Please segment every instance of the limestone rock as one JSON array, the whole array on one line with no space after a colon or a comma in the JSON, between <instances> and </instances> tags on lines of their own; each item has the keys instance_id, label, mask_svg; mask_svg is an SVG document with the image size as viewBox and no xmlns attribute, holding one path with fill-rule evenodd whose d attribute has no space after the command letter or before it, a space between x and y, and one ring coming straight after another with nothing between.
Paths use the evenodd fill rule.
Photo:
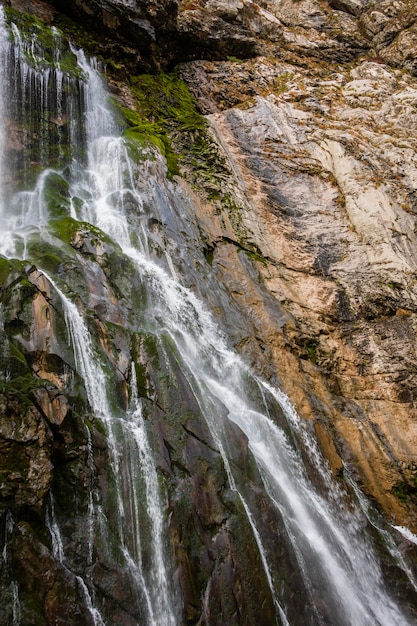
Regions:
<instances>
[{"instance_id":1,"label":"limestone rock","mask_svg":"<svg viewBox=\"0 0 417 626\"><path fill-rule=\"evenodd\" d=\"M241 216L248 238L267 262L257 266L267 289L288 316L283 330L291 351L301 359L297 364L282 353L283 343L277 342L275 318L265 315L266 296L258 293L256 301L242 278L242 266L225 262L225 245L216 245L213 266L236 300L250 309L257 335L270 347L282 383L305 418L315 414L306 398L312 391L328 416L329 424L344 440L344 453L353 458L363 472L365 488L389 511L405 521L407 510L391 493L398 482L414 480L416 459L413 451L417 436L414 407L416 294L413 287L417 258L415 231L415 145L412 134L415 78L380 63L362 61L349 69L313 65L306 69L263 58L243 63L200 63L183 67L183 75L209 116L219 141L232 161L235 185L246 191ZM245 86L250 75L252 92ZM331 452L335 467L340 466Z\"/></svg>"}]
</instances>

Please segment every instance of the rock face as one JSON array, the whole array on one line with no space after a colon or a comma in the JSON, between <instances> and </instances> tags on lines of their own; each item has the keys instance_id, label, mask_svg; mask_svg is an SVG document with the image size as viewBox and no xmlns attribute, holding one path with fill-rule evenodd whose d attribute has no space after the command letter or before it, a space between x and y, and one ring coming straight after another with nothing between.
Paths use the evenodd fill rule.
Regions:
<instances>
[{"instance_id":1,"label":"rock face","mask_svg":"<svg viewBox=\"0 0 417 626\"><path fill-rule=\"evenodd\" d=\"M156 165L155 178L174 206L171 184L186 201L174 216L163 208L150 222L155 242L162 241L174 252L184 284L202 297L251 368L268 380L277 381L314 432L335 476L342 479L346 469L389 521L417 532L417 419L416 408L417 258L416 27L412 2L284 0L207 0L134 2L113 0L78 0L73 3L12 0L6 4L74 32L60 12L95 29L89 48L109 59L109 82L117 99L136 116L131 124L135 133L154 132L169 164L176 154L169 183ZM86 529L92 497L111 510L110 453L102 430L94 419L67 340L62 305L50 282L34 265L0 259L0 341L1 345L0 428L1 513L4 536L0 621L7 623L22 609L21 624L96 624L94 613L88 613L79 574L86 571L108 624L137 624L144 618L136 607L130 576L101 545L93 565L87 559ZM133 353L143 378L138 382L169 513L169 538L182 605L183 624L273 624L275 608L256 543L237 496L225 487L228 478L215 439L200 417L201 410L180 367L149 334L136 331L145 292L129 261L98 231L55 221L54 233L65 245L46 258L54 275L76 294L81 308L90 312L89 327L115 380L117 407L127 408ZM265 497L242 430L230 424L227 436L240 472L246 477L248 501L263 512L267 544L276 539L267 529L279 525L265 505ZM170 94L161 82L155 94L147 81L127 80L130 74L174 68L188 86L209 126L201 126L174 108L176 85ZM67 559L65 567L44 520L53 509L63 529ZM284 572L273 572L284 588L294 557L279 543ZM293 598L291 624L306 624L308 608ZM140 90L155 99L147 111L138 94ZM155 131L161 102L166 122ZM14 579L19 579L19 608L16 604ZM44 263L42 247L36 257Z\"/></svg>"},{"instance_id":2,"label":"rock face","mask_svg":"<svg viewBox=\"0 0 417 626\"><path fill-rule=\"evenodd\" d=\"M69 6L66 2L55 0L52 5L90 24L95 29L101 29L101 35L120 42L125 63L136 65L136 70L153 65L169 67L181 60L207 58L223 60L226 56L252 57L260 54L282 56L301 55L336 62L344 62L368 52L393 65L404 67L411 72L415 71L414 53L416 24L413 0L396 2L367 0L337 0L320 2L316 0L266 0L256 3L251 0L174 0L154 1L146 3L114 0L77 0ZM19 0L9 0L9 4L23 10L33 10L34 2ZM120 56L115 47L103 38L101 48L109 46L114 56ZM35 12L46 14L46 3L41 2Z\"/></svg>"},{"instance_id":3,"label":"rock face","mask_svg":"<svg viewBox=\"0 0 417 626\"><path fill-rule=\"evenodd\" d=\"M275 325L257 313L255 336L262 338L271 351L280 379L304 417L327 416L343 458L354 461L373 496L405 521L406 514L392 490L405 481L414 490L416 429L414 413L415 357L415 294L410 287L414 280L416 257L414 195L415 168L409 128L415 115L408 99L415 90L413 77L375 62L363 60L352 69L327 69L314 61L307 69L263 58L243 64L244 69L237 69L233 63L213 64L203 62L182 68L183 74L209 115L214 131L234 163L235 174L246 194L242 220L245 236L265 260L257 265L263 283L289 317L278 343ZM215 242L214 265L226 280L232 268L229 243L223 244L225 233L212 233ZM248 291L235 288L234 294L242 304Z\"/></svg>"},{"instance_id":4,"label":"rock face","mask_svg":"<svg viewBox=\"0 0 417 626\"><path fill-rule=\"evenodd\" d=\"M207 233L213 256L213 267L240 306L248 307L255 328L239 341L246 351L254 349L249 337L258 337L274 364L281 382L303 416L325 421L327 429L317 429L327 450L328 429L341 457L361 475L365 488L391 514L414 527L413 516L415 481L415 300L414 281L416 258L415 221L415 145L413 141L415 80L412 73L414 15L408 3L336 2L287 2L258 3L182 2L178 17L179 32L195 42L196 54L202 54L200 38L205 40L209 57L233 52L237 41L246 41L245 55L264 54L253 61L198 61L181 65L181 74L195 95L202 111L208 115L217 141L231 163L227 183L230 189L240 189L234 198L241 211L238 217L214 204L205 203L199 224ZM234 278L242 242L260 255L257 271L268 295L261 294L259 286L247 291L253 279ZM337 468L341 462L332 454ZM271 315L270 306L280 311ZM258 354L253 362L263 363Z\"/></svg>"}]
</instances>

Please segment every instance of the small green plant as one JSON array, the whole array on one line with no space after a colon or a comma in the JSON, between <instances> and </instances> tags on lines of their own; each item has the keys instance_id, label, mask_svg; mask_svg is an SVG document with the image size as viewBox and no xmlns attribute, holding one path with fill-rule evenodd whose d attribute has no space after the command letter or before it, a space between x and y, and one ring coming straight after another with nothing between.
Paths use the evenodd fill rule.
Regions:
<instances>
[{"instance_id":1,"label":"small green plant","mask_svg":"<svg viewBox=\"0 0 417 626\"><path fill-rule=\"evenodd\" d=\"M414 476L410 482L401 481L395 484L393 488L392 487L392 492L400 501L405 502L411 497L417 497L417 476Z\"/></svg>"}]
</instances>

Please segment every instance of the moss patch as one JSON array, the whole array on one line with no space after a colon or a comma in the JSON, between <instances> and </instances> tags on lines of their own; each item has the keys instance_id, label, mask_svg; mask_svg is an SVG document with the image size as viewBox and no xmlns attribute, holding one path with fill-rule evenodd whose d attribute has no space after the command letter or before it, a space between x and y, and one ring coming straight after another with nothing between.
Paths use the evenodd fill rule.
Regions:
<instances>
[{"instance_id":1,"label":"moss patch","mask_svg":"<svg viewBox=\"0 0 417 626\"><path fill-rule=\"evenodd\" d=\"M101 242L108 244L114 247L115 246L110 237L97 227L87 222L79 221L70 217L63 217L65 218L51 220L48 225L49 229L55 236L68 245L72 245L75 237L79 233L86 236L89 235Z\"/></svg>"},{"instance_id":2,"label":"moss patch","mask_svg":"<svg viewBox=\"0 0 417 626\"><path fill-rule=\"evenodd\" d=\"M68 76L83 78L83 71L78 67L76 55L72 51L68 43L57 29L53 29L31 14L21 12L7 7L5 11L6 18L9 24L15 24L19 31L22 38L27 44L24 49L24 55L29 65L39 70L44 70L51 66L58 67Z\"/></svg>"},{"instance_id":3,"label":"moss patch","mask_svg":"<svg viewBox=\"0 0 417 626\"><path fill-rule=\"evenodd\" d=\"M67 181L57 172L50 172L44 184L43 191L43 197L50 217L55 218L67 215L69 211L70 202L69 185Z\"/></svg>"},{"instance_id":4,"label":"moss patch","mask_svg":"<svg viewBox=\"0 0 417 626\"><path fill-rule=\"evenodd\" d=\"M171 177L179 173L180 160L189 160L193 155L196 159L201 151L205 149L207 142L206 132L207 128L207 121L198 111L197 105L185 82L180 79L174 71L170 74L149 75L149 74L133 77L131 81L131 88L137 104L136 111L129 109L123 109L123 114L130 128L125 134L128 140L153 143L160 150L167 160L168 172Z\"/></svg>"},{"instance_id":5,"label":"moss patch","mask_svg":"<svg viewBox=\"0 0 417 626\"><path fill-rule=\"evenodd\" d=\"M46 388L50 389L55 386L49 381L34 377L29 371L27 375L20 375L8 380L0 379L0 394L18 400L20 408L27 407L33 404L33 397L32 392L40 388Z\"/></svg>"},{"instance_id":6,"label":"moss patch","mask_svg":"<svg viewBox=\"0 0 417 626\"><path fill-rule=\"evenodd\" d=\"M174 126L189 130L205 130L207 123L204 117L198 113L196 103L185 82L178 78L175 72L171 74L145 75L133 77L131 84L133 93L137 101L142 116L149 120L159 124L167 129Z\"/></svg>"},{"instance_id":7,"label":"moss patch","mask_svg":"<svg viewBox=\"0 0 417 626\"><path fill-rule=\"evenodd\" d=\"M407 502L410 498L417 501L417 476L414 476L411 482L399 482L393 487L392 492L399 500L403 502Z\"/></svg>"}]
</instances>

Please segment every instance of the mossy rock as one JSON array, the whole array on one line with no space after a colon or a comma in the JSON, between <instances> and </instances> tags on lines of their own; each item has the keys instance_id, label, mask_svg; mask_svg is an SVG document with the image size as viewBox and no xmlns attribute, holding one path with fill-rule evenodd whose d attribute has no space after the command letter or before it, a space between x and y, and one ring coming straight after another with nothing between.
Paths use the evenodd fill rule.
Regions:
<instances>
[{"instance_id":1,"label":"mossy rock","mask_svg":"<svg viewBox=\"0 0 417 626\"><path fill-rule=\"evenodd\" d=\"M75 236L79 233L85 236L91 236L102 242L120 250L119 246L113 242L111 238L99 228L87 222L77 220L69 216L65 216L58 219L52 219L48 224L48 228L51 233L65 243L72 246L74 242Z\"/></svg>"},{"instance_id":2,"label":"mossy rock","mask_svg":"<svg viewBox=\"0 0 417 626\"><path fill-rule=\"evenodd\" d=\"M131 84L133 93L138 103L141 117L164 126L169 126L175 123L184 129L191 130L205 130L207 126L207 120L198 112L196 102L185 82L180 79L175 72L171 74L143 75L133 77Z\"/></svg>"},{"instance_id":3,"label":"mossy rock","mask_svg":"<svg viewBox=\"0 0 417 626\"><path fill-rule=\"evenodd\" d=\"M44 181L42 190L43 194L43 199L51 219L58 219L62 217L66 217L69 213L71 200L69 188L69 184L62 175L54 171L50 171Z\"/></svg>"},{"instance_id":4,"label":"mossy rock","mask_svg":"<svg viewBox=\"0 0 417 626\"><path fill-rule=\"evenodd\" d=\"M31 43L25 52L25 57L28 64L36 69L41 71L53 67L57 67L68 76L73 77L84 78L83 72L78 66L76 55L72 51L67 40L65 39L60 31L46 24L33 15L10 8L5 8L6 22L15 24L19 30L23 40ZM59 55L55 54L59 49Z\"/></svg>"},{"instance_id":5,"label":"mossy rock","mask_svg":"<svg viewBox=\"0 0 417 626\"><path fill-rule=\"evenodd\" d=\"M27 254L28 258L41 268L48 272L56 273L64 258L62 246L55 245L50 241L45 241L41 233L34 233L27 243Z\"/></svg>"},{"instance_id":6,"label":"mossy rock","mask_svg":"<svg viewBox=\"0 0 417 626\"><path fill-rule=\"evenodd\" d=\"M204 135L208 125L206 119L198 111L196 102L184 81L183 82L175 72L170 74L144 75L133 77L131 83L132 92L135 97L137 104L136 110L122 108L123 115L130 128L124 133L128 143L131 147L133 142L140 144L150 143L156 146L167 160L168 173L171 178L179 173L179 161L185 157L178 145L173 146L172 136L185 133L188 137L188 141L184 143L186 153L193 152L199 142L194 138Z\"/></svg>"},{"instance_id":7,"label":"mossy rock","mask_svg":"<svg viewBox=\"0 0 417 626\"><path fill-rule=\"evenodd\" d=\"M4 308L4 328L9 335L13 335L20 331L25 325L23 318L28 312L28 320L31 316L28 311L28 305L30 308L36 288L28 279L25 271L16 271L17 267L9 266L11 271L6 276L6 285L0 292L0 301Z\"/></svg>"},{"instance_id":8,"label":"mossy rock","mask_svg":"<svg viewBox=\"0 0 417 626\"><path fill-rule=\"evenodd\" d=\"M159 152L165 157L167 163L168 175L171 178L179 173L178 158L172 147L171 141L166 133L157 124L150 122L140 122L124 131L123 136L127 145L130 157L134 161L140 161L152 155L148 147L156 147Z\"/></svg>"},{"instance_id":9,"label":"mossy rock","mask_svg":"<svg viewBox=\"0 0 417 626\"><path fill-rule=\"evenodd\" d=\"M26 407L33 404L33 391L37 389L46 387L51 388L55 386L50 382L39 378L35 378L31 372L27 372L26 374L20 374L7 380L0 379L0 394L5 395L5 396L18 399L20 407Z\"/></svg>"},{"instance_id":10,"label":"mossy rock","mask_svg":"<svg viewBox=\"0 0 417 626\"><path fill-rule=\"evenodd\" d=\"M124 133L134 160L142 158L140 151L146 143L152 143L166 158L169 178L180 173L189 179L193 187L204 193L209 201L214 203L219 213L226 212L243 247L252 250L249 240L249 232L244 226L242 208L234 197L235 185L233 175L220 148L212 134L207 119L200 113L197 103L185 82L180 79L178 73L175 71L169 74L145 75L136 76L131 79L131 89L137 103L136 109L121 109L130 128ZM132 152L135 142L142 148Z\"/></svg>"},{"instance_id":11,"label":"mossy rock","mask_svg":"<svg viewBox=\"0 0 417 626\"><path fill-rule=\"evenodd\" d=\"M28 365L24 356L12 342L6 339L2 346L0 342L1 349L0 360L0 382L1 378L13 380L16 377L20 377L26 375L28 372Z\"/></svg>"},{"instance_id":12,"label":"mossy rock","mask_svg":"<svg viewBox=\"0 0 417 626\"><path fill-rule=\"evenodd\" d=\"M16 259L7 259L0 256L0 297L1 299L1 294L5 292L9 287L13 283L20 277L23 278L26 274L27 262Z\"/></svg>"}]
</instances>

